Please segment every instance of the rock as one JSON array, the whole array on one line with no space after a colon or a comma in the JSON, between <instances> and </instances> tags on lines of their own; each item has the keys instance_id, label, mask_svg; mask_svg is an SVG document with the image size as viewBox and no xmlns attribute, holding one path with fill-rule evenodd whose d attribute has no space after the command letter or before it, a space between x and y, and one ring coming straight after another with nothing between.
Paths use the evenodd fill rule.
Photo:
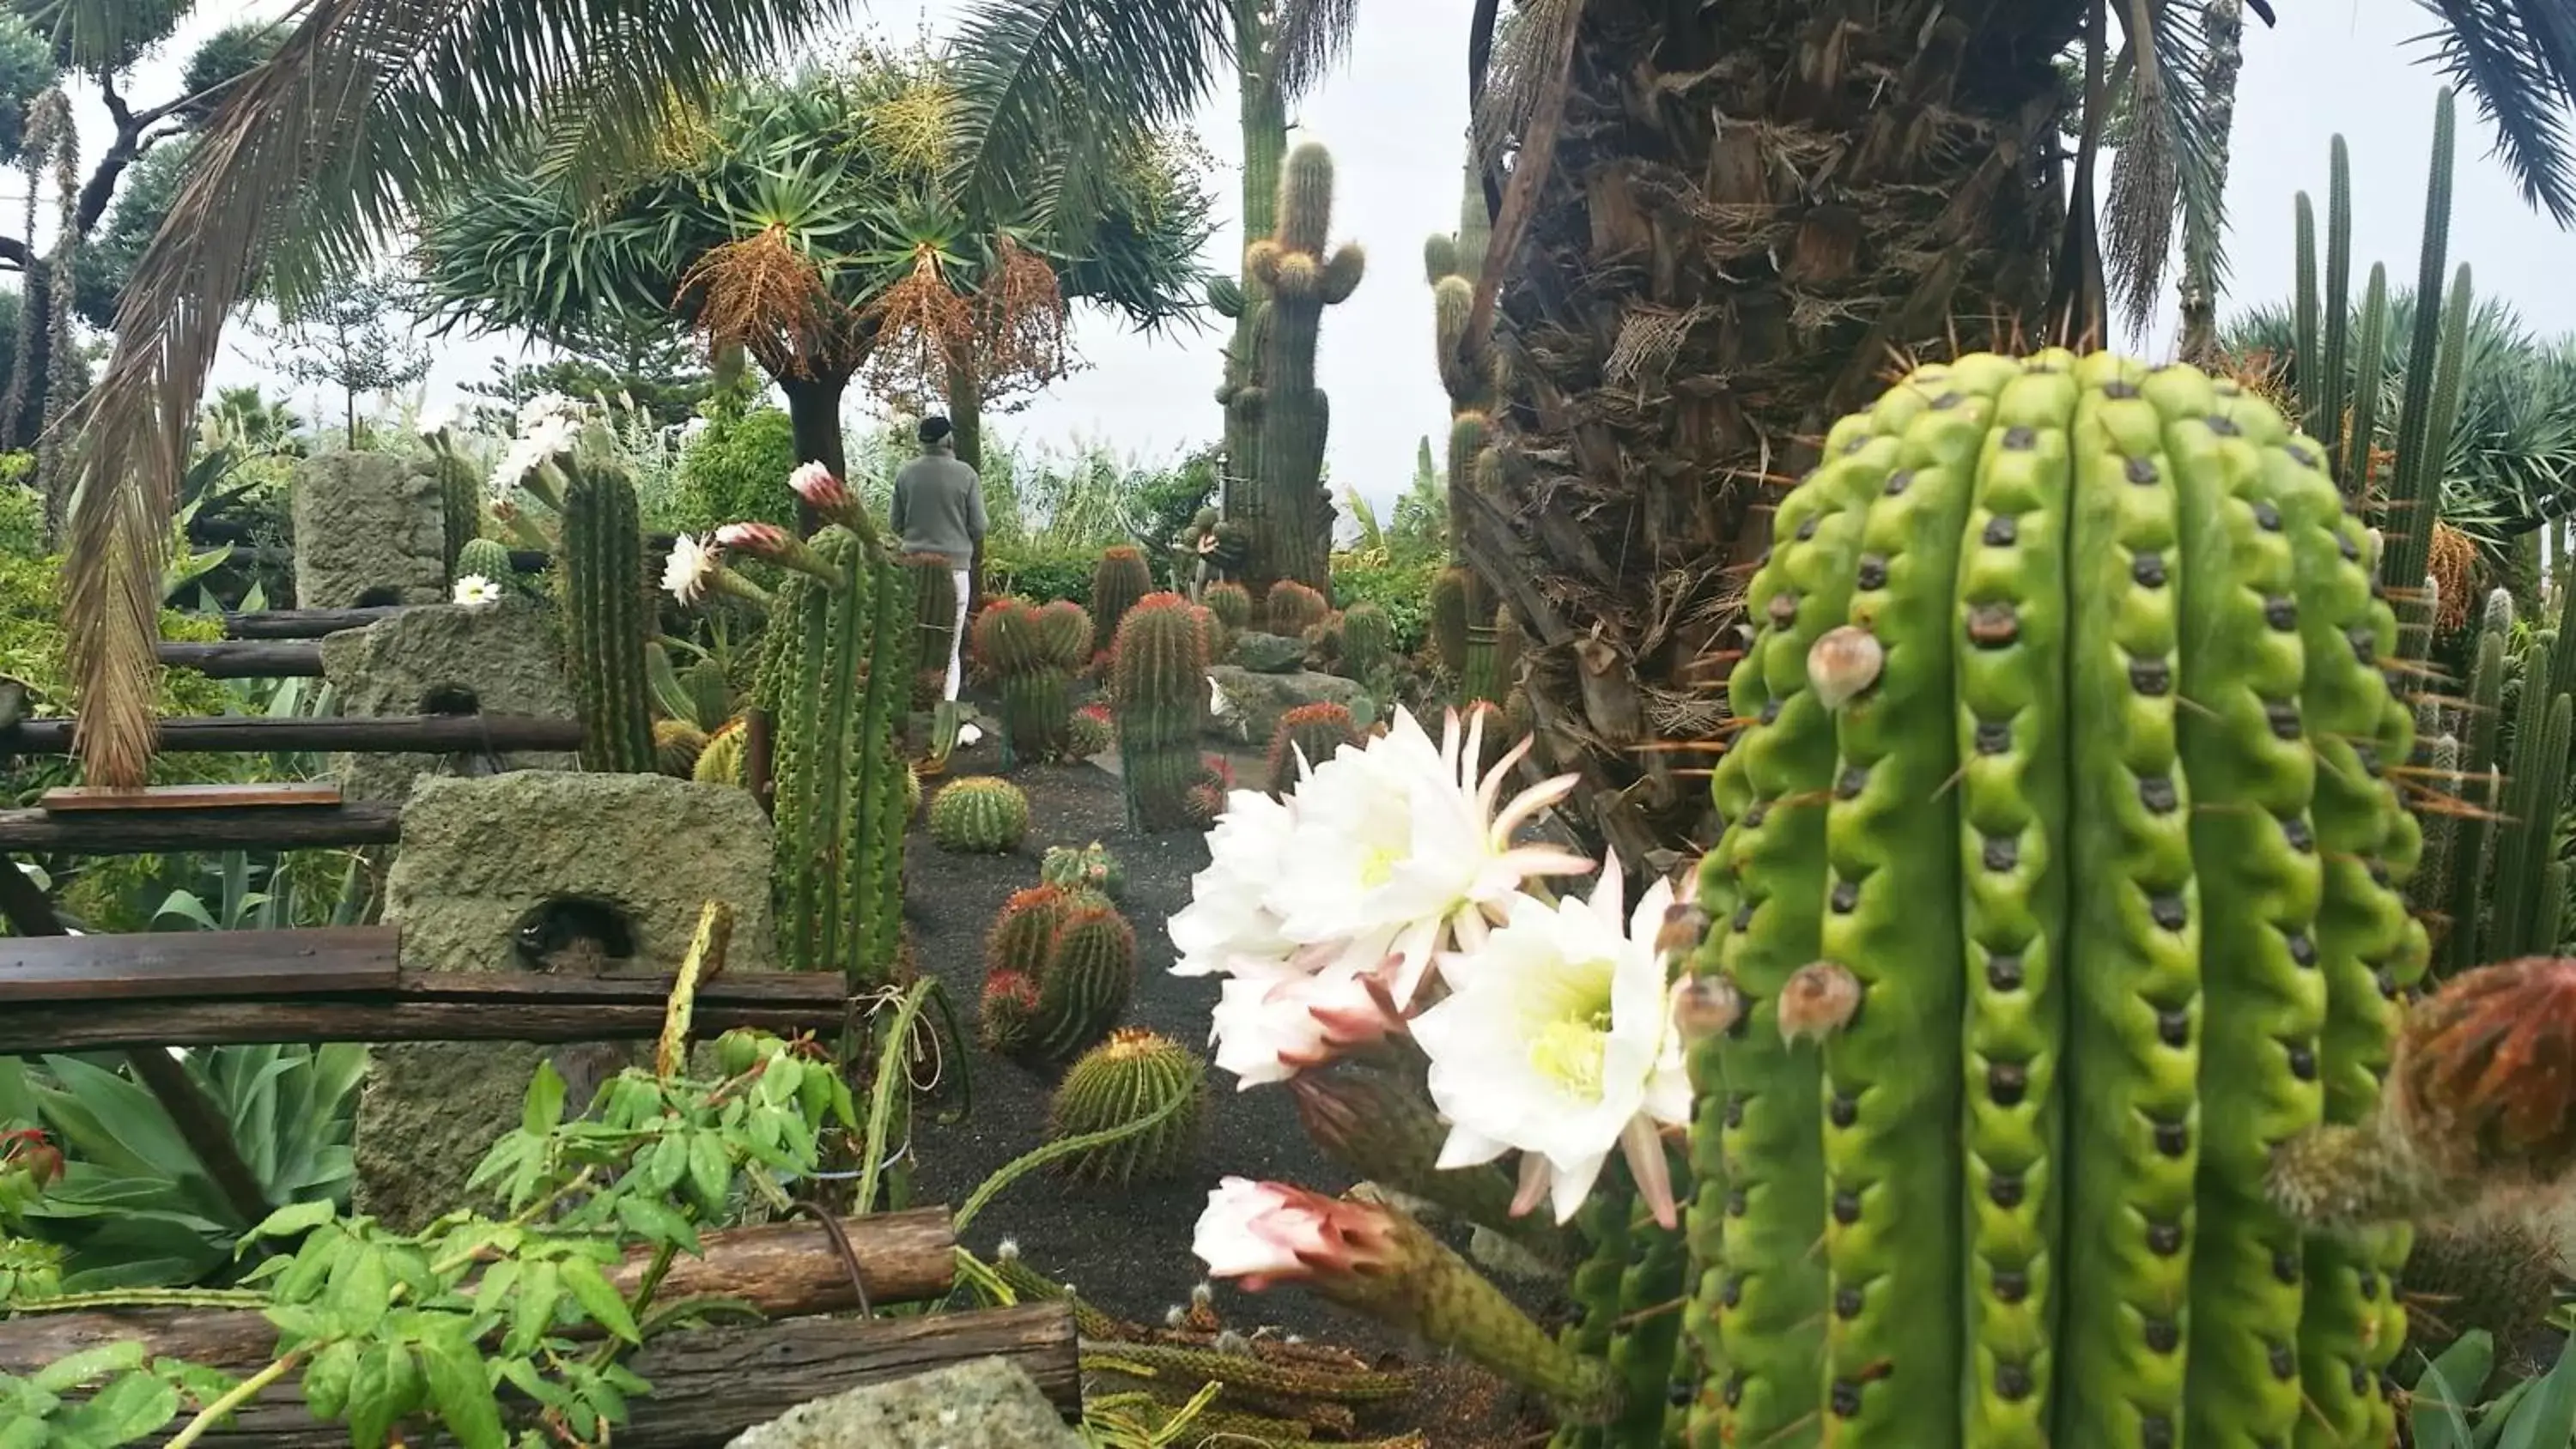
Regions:
<instances>
[{"instance_id":1,"label":"rock","mask_svg":"<svg viewBox=\"0 0 2576 1449\"><path fill-rule=\"evenodd\" d=\"M1032 1379L1022 1369L999 1358L988 1358L885 1383L869 1385L796 1406L776 1420L736 1435L726 1449L1083 1449L1084 1440L1062 1420Z\"/></svg>"},{"instance_id":2,"label":"rock","mask_svg":"<svg viewBox=\"0 0 2576 1449\"><path fill-rule=\"evenodd\" d=\"M1280 717L1293 708L1310 703L1329 702L1356 709L1366 694L1361 684L1341 677L1302 670L1287 674L1258 673L1238 666L1220 665L1209 672L1228 704L1225 716L1211 727L1222 737L1266 748L1274 735Z\"/></svg>"},{"instance_id":3,"label":"rock","mask_svg":"<svg viewBox=\"0 0 2576 1449\"><path fill-rule=\"evenodd\" d=\"M489 972L540 970L675 972L685 955L705 900L725 899L736 913L726 967L744 972L776 969L770 897L771 830L768 819L746 791L707 788L659 775L524 771L479 778L431 776L420 781L403 812L403 838L386 881L386 922L401 926L401 965L414 970ZM404 1043L377 1047L356 1116L357 1207L406 1232L468 1201L464 1183L494 1142L514 1125L535 1064L550 1057L567 1080L572 1110L586 1107L598 1085L650 1049L649 1044ZM544 954L534 959L520 943L522 927L534 927Z\"/></svg>"},{"instance_id":4,"label":"rock","mask_svg":"<svg viewBox=\"0 0 2576 1449\"><path fill-rule=\"evenodd\" d=\"M432 471L389 454L339 451L309 459L298 467L290 496L295 548L296 603L302 608L338 608L392 604L433 604L448 599L445 529L440 481Z\"/></svg>"},{"instance_id":5,"label":"rock","mask_svg":"<svg viewBox=\"0 0 2576 1449\"><path fill-rule=\"evenodd\" d=\"M1287 674L1303 670L1308 654L1308 645L1301 639L1269 633L1247 632L1236 637L1231 654L1231 663L1252 672L1267 674Z\"/></svg>"},{"instance_id":6,"label":"rock","mask_svg":"<svg viewBox=\"0 0 2576 1449\"><path fill-rule=\"evenodd\" d=\"M324 671L342 715L367 716L457 712L571 718L576 707L549 612L532 600L512 596L494 605L472 608L449 605L412 609L358 629L332 634L322 641ZM403 801L419 776L438 773L495 774L512 770L569 770L577 761L570 753L532 752L491 757L406 754L339 754L330 761L346 798Z\"/></svg>"}]
</instances>

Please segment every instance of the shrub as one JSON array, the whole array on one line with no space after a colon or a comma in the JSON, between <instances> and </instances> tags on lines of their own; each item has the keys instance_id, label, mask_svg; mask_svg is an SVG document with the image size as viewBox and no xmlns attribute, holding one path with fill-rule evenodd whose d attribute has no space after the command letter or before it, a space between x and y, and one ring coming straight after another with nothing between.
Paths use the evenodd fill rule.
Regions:
<instances>
[{"instance_id":1,"label":"shrub","mask_svg":"<svg viewBox=\"0 0 2576 1449\"><path fill-rule=\"evenodd\" d=\"M1425 645L1429 623L1429 600L1433 581L1442 567L1437 561L1413 564L1360 564L1344 556L1335 559L1331 578L1336 602L1344 609L1365 601L1380 606L1392 627L1392 647L1407 655L1419 653Z\"/></svg>"},{"instance_id":2,"label":"shrub","mask_svg":"<svg viewBox=\"0 0 2576 1449\"><path fill-rule=\"evenodd\" d=\"M763 521L791 527L795 522L795 498L785 484L798 462L788 413L766 405L744 408L738 402L711 407L708 427L686 447L680 459L676 525L682 532L703 532L730 521Z\"/></svg>"},{"instance_id":3,"label":"shrub","mask_svg":"<svg viewBox=\"0 0 2576 1449\"><path fill-rule=\"evenodd\" d=\"M988 541L983 583L987 597L1016 596L1037 604L1061 600L1088 606L1092 579L1098 555L1092 550L1032 548L995 549Z\"/></svg>"}]
</instances>

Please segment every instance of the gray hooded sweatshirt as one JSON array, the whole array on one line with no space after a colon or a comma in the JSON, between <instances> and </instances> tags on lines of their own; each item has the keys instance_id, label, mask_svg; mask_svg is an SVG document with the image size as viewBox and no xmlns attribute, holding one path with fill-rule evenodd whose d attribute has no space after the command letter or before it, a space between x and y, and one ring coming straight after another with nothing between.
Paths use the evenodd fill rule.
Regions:
<instances>
[{"instance_id":1,"label":"gray hooded sweatshirt","mask_svg":"<svg viewBox=\"0 0 2576 1449\"><path fill-rule=\"evenodd\" d=\"M954 570L970 569L975 548L986 535L987 520L977 471L956 458L951 444L944 442L927 446L921 455L905 464L895 479L890 522L905 552L943 555Z\"/></svg>"}]
</instances>

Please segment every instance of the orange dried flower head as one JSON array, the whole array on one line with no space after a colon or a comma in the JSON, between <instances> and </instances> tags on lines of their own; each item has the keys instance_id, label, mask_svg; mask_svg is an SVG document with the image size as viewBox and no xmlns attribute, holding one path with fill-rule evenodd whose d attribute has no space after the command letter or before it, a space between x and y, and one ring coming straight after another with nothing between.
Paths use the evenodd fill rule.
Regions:
<instances>
[{"instance_id":1,"label":"orange dried flower head","mask_svg":"<svg viewBox=\"0 0 2576 1449\"><path fill-rule=\"evenodd\" d=\"M2390 1080L2391 1107L2417 1150L2452 1174L2503 1183L2553 1183L2576 1165L2576 959L2531 957L2479 968L2456 977L2413 1009L2402 1031Z\"/></svg>"}]
</instances>

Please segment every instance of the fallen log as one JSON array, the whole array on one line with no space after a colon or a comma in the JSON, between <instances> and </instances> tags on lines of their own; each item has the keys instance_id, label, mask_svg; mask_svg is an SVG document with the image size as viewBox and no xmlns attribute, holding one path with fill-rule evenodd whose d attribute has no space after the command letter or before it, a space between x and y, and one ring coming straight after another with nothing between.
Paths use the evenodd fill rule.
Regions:
<instances>
[{"instance_id":1,"label":"fallen log","mask_svg":"<svg viewBox=\"0 0 2576 1449\"><path fill-rule=\"evenodd\" d=\"M580 746L582 727L578 719L478 714L429 714L367 717L173 717L157 722L157 746L162 753L255 753L285 751L336 751L358 753L497 753L519 751L573 751ZM77 722L67 717L20 721L0 732L0 752L20 754L67 754L73 751Z\"/></svg>"},{"instance_id":2,"label":"fallen log","mask_svg":"<svg viewBox=\"0 0 2576 1449\"><path fill-rule=\"evenodd\" d=\"M176 811L101 811L61 814L41 810L0 810L0 852L49 851L88 855L117 855L241 849L281 849L392 844L399 840L401 801L346 801L334 806L290 807L241 807Z\"/></svg>"},{"instance_id":3,"label":"fallen log","mask_svg":"<svg viewBox=\"0 0 2576 1449\"><path fill-rule=\"evenodd\" d=\"M323 673L321 649L317 641L163 641L156 646L157 659L165 666L190 669L211 678L259 678L320 677Z\"/></svg>"},{"instance_id":4,"label":"fallen log","mask_svg":"<svg viewBox=\"0 0 2576 1449\"><path fill-rule=\"evenodd\" d=\"M656 1292L656 1303L711 1296L745 1300L773 1319L842 1312L859 1307L846 1265L821 1225L803 1219L704 1234L702 1257L677 1257ZM241 1374L271 1361L278 1331L255 1309L152 1309L23 1314L0 1322L0 1373L23 1376L74 1352L115 1342L140 1341L157 1357L165 1356ZM956 1242L947 1207L839 1219L872 1307L937 1300L946 1296L954 1283ZM630 1293L649 1261L637 1253L608 1275L613 1285Z\"/></svg>"},{"instance_id":5,"label":"fallen log","mask_svg":"<svg viewBox=\"0 0 2576 1449\"><path fill-rule=\"evenodd\" d=\"M332 633L362 628L415 606L392 605L329 609L283 609L225 613L221 616L227 638L238 640L316 640Z\"/></svg>"},{"instance_id":6,"label":"fallen log","mask_svg":"<svg viewBox=\"0 0 2576 1449\"><path fill-rule=\"evenodd\" d=\"M994 1356L1021 1367L1068 1420L1078 1418L1081 1406L1078 1347L1069 1303L1041 1304L896 1319L802 1320L754 1327L706 1329L665 1335L633 1355L628 1366L652 1385L653 1394L629 1400L629 1423L615 1430L616 1449L722 1449L733 1437L808 1400ZM347 1449L348 1429L315 1420L291 1380L274 1386L197 1442L212 1449ZM533 1424L526 1403L505 1397L514 1425ZM164 1444L181 1426L174 1426L139 1443Z\"/></svg>"}]
</instances>

